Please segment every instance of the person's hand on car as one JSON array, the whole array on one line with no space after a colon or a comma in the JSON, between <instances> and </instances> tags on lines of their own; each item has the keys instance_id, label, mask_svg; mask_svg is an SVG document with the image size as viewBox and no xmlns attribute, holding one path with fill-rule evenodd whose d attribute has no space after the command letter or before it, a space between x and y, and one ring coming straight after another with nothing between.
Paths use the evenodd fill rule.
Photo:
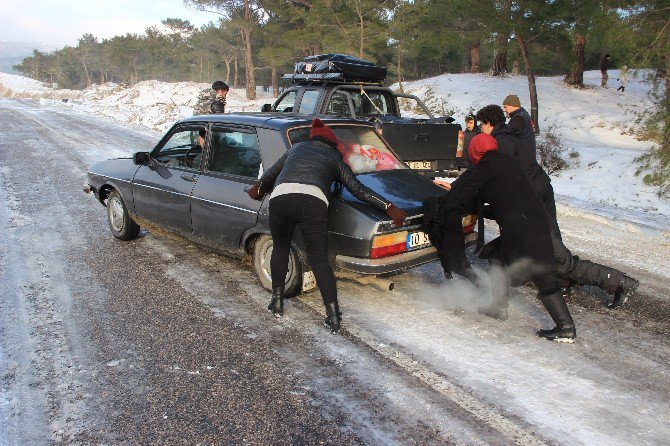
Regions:
<instances>
[{"instance_id":1,"label":"person's hand on car","mask_svg":"<svg viewBox=\"0 0 670 446\"><path fill-rule=\"evenodd\" d=\"M406 219L407 215L403 210L397 207L393 204L390 204L386 211L387 215L392 219L395 226L401 226Z\"/></svg>"},{"instance_id":2,"label":"person's hand on car","mask_svg":"<svg viewBox=\"0 0 670 446\"><path fill-rule=\"evenodd\" d=\"M451 184L445 181L435 179L433 180L434 184L435 184L443 188L443 189L450 190L451 188Z\"/></svg>"},{"instance_id":3,"label":"person's hand on car","mask_svg":"<svg viewBox=\"0 0 670 446\"><path fill-rule=\"evenodd\" d=\"M257 184L247 189L246 190L246 191L251 199L256 200L260 200L262 197L259 190L259 185Z\"/></svg>"}]
</instances>

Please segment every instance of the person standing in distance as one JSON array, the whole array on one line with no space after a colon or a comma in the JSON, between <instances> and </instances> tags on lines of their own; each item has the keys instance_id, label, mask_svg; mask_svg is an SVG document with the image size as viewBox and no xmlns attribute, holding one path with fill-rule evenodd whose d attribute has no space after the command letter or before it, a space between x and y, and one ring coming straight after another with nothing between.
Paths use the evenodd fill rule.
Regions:
<instances>
[{"instance_id":1,"label":"person standing in distance","mask_svg":"<svg viewBox=\"0 0 670 446\"><path fill-rule=\"evenodd\" d=\"M405 213L386 199L365 186L358 180L338 149L339 142L334 132L316 117L312 123L309 140L294 145L272 166L263 174L258 183L249 189L248 194L252 199L260 200L265 193L271 192L269 207L270 230L274 244L271 256L272 298L267 308L277 317L283 316L284 288L292 239L296 226L300 229L307 255L326 309L326 318L324 324L333 334L340 330L341 318L337 296L336 280L328 258L328 210L331 185L337 180L358 199L386 212L396 226L402 225L406 217Z\"/></svg>"},{"instance_id":2,"label":"person standing in distance","mask_svg":"<svg viewBox=\"0 0 670 446\"><path fill-rule=\"evenodd\" d=\"M602 77L601 83L601 87L606 88L607 88L608 76L607 69L608 71L610 55L608 52L601 60L600 63L600 69Z\"/></svg>"}]
</instances>

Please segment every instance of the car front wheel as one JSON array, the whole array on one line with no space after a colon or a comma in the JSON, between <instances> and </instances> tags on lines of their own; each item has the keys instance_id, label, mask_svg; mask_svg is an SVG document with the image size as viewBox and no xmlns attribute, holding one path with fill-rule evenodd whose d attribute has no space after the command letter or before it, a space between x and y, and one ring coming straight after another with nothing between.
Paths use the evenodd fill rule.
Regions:
<instances>
[{"instance_id":1,"label":"car front wheel","mask_svg":"<svg viewBox=\"0 0 670 446\"><path fill-rule=\"evenodd\" d=\"M256 239L253 250L253 263L255 272L262 286L268 291L272 291L272 279L270 265L271 256L274 244L271 236L264 234ZM292 247L289 256L288 268L285 283L285 296L291 296L299 293L302 282L302 265L298 255Z\"/></svg>"},{"instance_id":2,"label":"car front wheel","mask_svg":"<svg viewBox=\"0 0 670 446\"><path fill-rule=\"evenodd\" d=\"M120 194L115 190L113 190L108 197L106 206L109 226L111 231L116 238L126 241L137 238L141 227L130 217L126 206Z\"/></svg>"}]
</instances>

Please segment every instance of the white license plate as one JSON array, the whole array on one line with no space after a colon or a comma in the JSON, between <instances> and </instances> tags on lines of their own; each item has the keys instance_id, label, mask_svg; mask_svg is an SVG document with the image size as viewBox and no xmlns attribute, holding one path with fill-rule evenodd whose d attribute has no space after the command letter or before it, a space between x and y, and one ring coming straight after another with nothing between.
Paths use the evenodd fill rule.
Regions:
<instances>
[{"instance_id":1,"label":"white license plate","mask_svg":"<svg viewBox=\"0 0 670 446\"><path fill-rule=\"evenodd\" d=\"M412 169L425 170L425 169L429 170L432 169L432 163L429 161L410 161L412 162L407 162L408 166Z\"/></svg>"},{"instance_id":2,"label":"white license plate","mask_svg":"<svg viewBox=\"0 0 670 446\"><path fill-rule=\"evenodd\" d=\"M413 232L408 234L406 246L408 250L411 249L430 244L430 241L427 233L420 231L418 232Z\"/></svg>"}]
</instances>

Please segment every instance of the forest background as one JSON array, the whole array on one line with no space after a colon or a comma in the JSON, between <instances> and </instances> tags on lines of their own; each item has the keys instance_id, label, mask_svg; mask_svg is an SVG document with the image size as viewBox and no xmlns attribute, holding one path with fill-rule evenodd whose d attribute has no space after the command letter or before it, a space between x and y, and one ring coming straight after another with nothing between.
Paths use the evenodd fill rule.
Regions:
<instances>
[{"instance_id":1,"label":"forest background","mask_svg":"<svg viewBox=\"0 0 670 446\"><path fill-rule=\"evenodd\" d=\"M280 74L291 72L294 63L306 56L324 53L344 53L354 55L389 68L388 84L420 79L446 73L489 73L496 77L510 73L527 75L531 100L530 111L536 117L539 106L535 89L535 75L565 75L566 85L583 89L583 70L598 68L603 55L611 54L610 68L652 68L656 109L641 111L639 136L657 143L648 153L639 158L639 173L663 195L670 194L670 6L666 0L348 0L184 0L185 4L212 13L213 21L199 28L180 18L165 18L162 27L147 28L144 34L128 34L100 40L92 34L81 35L77 45L46 53L36 50L14 68L24 75L65 88L85 88L94 83L112 82L131 85L143 80L211 82L222 79L234 88L245 88L247 99L255 99L257 85L270 86L278 93Z\"/></svg>"}]
</instances>

